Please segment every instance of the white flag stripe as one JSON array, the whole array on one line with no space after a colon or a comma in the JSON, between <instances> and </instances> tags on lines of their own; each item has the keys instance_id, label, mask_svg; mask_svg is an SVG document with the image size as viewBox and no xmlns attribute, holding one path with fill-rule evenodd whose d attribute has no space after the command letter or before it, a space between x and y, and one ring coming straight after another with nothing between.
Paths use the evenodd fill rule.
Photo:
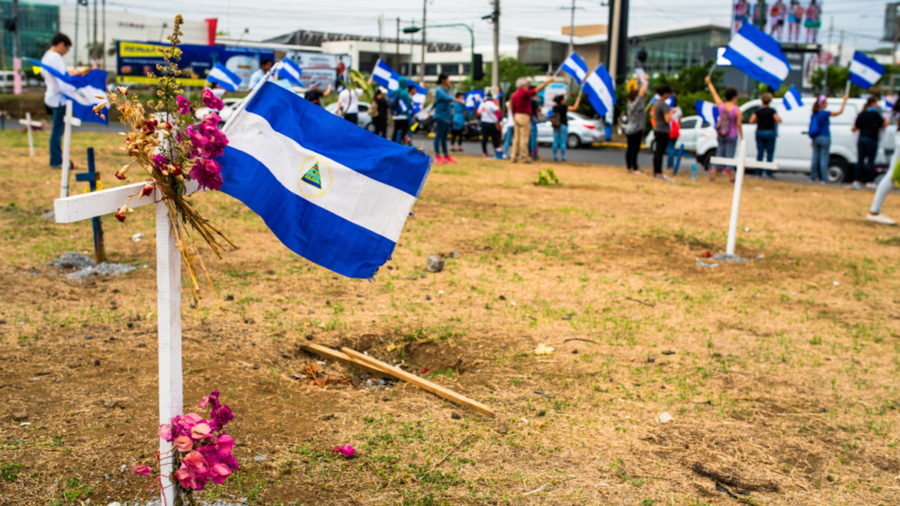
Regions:
<instances>
[{"instance_id":1,"label":"white flag stripe","mask_svg":"<svg viewBox=\"0 0 900 506\"><path fill-rule=\"evenodd\" d=\"M230 77L219 69L215 67L209 71L208 76L221 81L228 83L230 83L232 87L236 89L240 83L238 82L234 82L231 77Z\"/></svg>"},{"instance_id":2,"label":"white flag stripe","mask_svg":"<svg viewBox=\"0 0 900 506\"><path fill-rule=\"evenodd\" d=\"M83 105L88 106L92 106L100 103L107 102L106 92L91 86L87 86L80 88L76 88L70 84L57 79L61 92L70 98ZM98 95L103 98L97 98Z\"/></svg>"},{"instance_id":3,"label":"white flag stripe","mask_svg":"<svg viewBox=\"0 0 900 506\"><path fill-rule=\"evenodd\" d=\"M349 168L303 147L288 137L274 130L262 116L245 111L229 127L229 146L250 155L266 167L286 189L311 203L353 223L394 242L398 240L404 223L416 199L411 195L392 186L379 182ZM301 162L309 157L314 157L325 162L321 170L322 183L330 186L337 191L329 191L317 198L308 198L299 192ZM347 196L360 196L357 200Z\"/></svg>"},{"instance_id":4,"label":"white flag stripe","mask_svg":"<svg viewBox=\"0 0 900 506\"><path fill-rule=\"evenodd\" d=\"M854 59L851 62L849 69L851 74L855 74L871 84L873 84L881 78L881 73L859 61Z\"/></svg>"},{"instance_id":5,"label":"white flag stripe","mask_svg":"<svg viewBox=\"0 0 900 506\"><path fill-rule=\"evenodd\" d=\"M762 49L752 42L739 34L736 34L729 43L728 46L746 58L755 65L783 81L788 75L790 71L789 66L783 61Z\"/></svg>"},{"instance_id":6,"label":"white flag stripe","mask_svg":"<svg viewBox=\"0 0 900 506\"><path fill-rule=\"evenodd\" d=\"M606 87L596 72L593 72L587 77L585 86L590 87L595 91L608 111L613 110L613 100L609 90Z\"/></svg>"}]
</instances>

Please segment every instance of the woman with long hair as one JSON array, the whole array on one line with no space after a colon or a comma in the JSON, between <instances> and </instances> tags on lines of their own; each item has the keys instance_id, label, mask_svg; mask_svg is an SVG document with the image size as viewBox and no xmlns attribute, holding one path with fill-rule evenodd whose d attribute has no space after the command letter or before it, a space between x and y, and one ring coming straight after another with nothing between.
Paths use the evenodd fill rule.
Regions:
<instances>
[{"instance_id":1,"label":"woman with long hair","mask_svg":"<svg viewBox=\"0 0 900 506\"><path fill-rule=\"evenodd\" d=\"M638 155L646 125L646 120L647 114L644 108L644 99L650 78L644 77L642 84L640 86L634 81L629 83L628 99L625 117L626 117L626 123L624 131L626 135L627 147L625 155L626 163L626 167L629 173L640 173L638 165Z\"/></svg>"},{"instance_id":2,"label":"woman with long hair","mask_svg":"<svg viewBox=\"0 0 900 506\"><path fill-rule=\"evenodd\" d=\"M716 125L717 141L716 157L734 158L738 140L743 138L742 117L738 102L738 92L734 87L728 87L725 91L725 101L720 97L710 77L706 76L706 82L719 111L719 118ZM727 166L714 166L710 172L710 181L715 181L718 169L729 173ZM734 183L734 175L730 174L730 181Z\"/></svg>"},{"instance_id":3,"label":"woman with long hair","mask_svg":"<svg viewBox=\"0 0 900 506\"><path fill-rule=\"evenodd\" d=\"M830 118L842 114L845 108L848 99L848 95L844 95L841 107L836 111L828 111L827 106L827 99L826 95L819 95L813 105L808 134L812 141L812 161L810 173L810 179L814 181L819 180L820 184L826 184L828 177L828 167L830 155L831 136L830 131Z\"/></svg>"}]
</instances>

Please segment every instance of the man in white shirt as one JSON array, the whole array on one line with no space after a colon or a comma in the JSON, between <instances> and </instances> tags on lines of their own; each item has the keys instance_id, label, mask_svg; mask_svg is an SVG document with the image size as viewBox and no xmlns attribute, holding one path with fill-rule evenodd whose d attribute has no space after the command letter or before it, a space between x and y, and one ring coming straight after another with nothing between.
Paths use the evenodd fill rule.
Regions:
<instances>
[{"instance_id":1,"label":"man in white shirt","mask_svg":"<svg viewBox=\"0 0 900 506\"><path fill-rule=\"evenodd\" d=\"M252 74L249 80L249 89L253 89L265 76L267 72L271 69L272 65L272 60L268 58L265 58L260 61L259 69Z\"/></svg>"},{"instance_id":2,"label":"man in white shirt","mask_svg":"<svg viewBox=\"0 0 900 506\"><path fill-rule=\"evenodd\" d=\"M363 92L361 89L351 89L346 87L339 93L338 102L337 114L355 125L358 124L359 98Z\"/></svg>"},{"instance_id":3,"label":"man in white shirt","mask_svg":"<svg viewBox=\"0 0 900 506\"><path fill-rule=\"evenodd\" d=\"M41 73L46 86L44 101L48 111L52 114L53 118L49 149L50 153L50 167L55 168L61 168L62 162L61 142L63 133L65 110L65 99L61 93L59 79L42 69ZM73 45L71 41L65 34L58 33L51 39L51 46L42 57L41 63L64 74L68 73L63 57Z\"/></svg>"},{"instance_id":4,"label":"man in white shirt","mask_svg":"<svg viewBox=\"0 0 900 506\"><path fill-rule=\"evenodd\" d=\"M479 114L481 122L481 130L482 134L481 138L483 157L489 157L487 150L487 143L490 138L494 148L494 156L498 159L502 159L502 150L500 146L500 107L489 92L479 107Z\"/></svg>"}]
</instances>

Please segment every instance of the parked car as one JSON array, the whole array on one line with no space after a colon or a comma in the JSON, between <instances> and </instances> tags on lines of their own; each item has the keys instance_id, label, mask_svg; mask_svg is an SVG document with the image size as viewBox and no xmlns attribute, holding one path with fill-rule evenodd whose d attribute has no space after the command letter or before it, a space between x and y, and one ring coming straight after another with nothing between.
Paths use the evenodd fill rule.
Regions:
<instances>
[{"instance_id":1,"label":"parked car","mask_svg":"<svg viewBox=\"0 0 900 506\"><path fill-rule=\"evenodd\" d=\"M578 148L585 145L589 146L595 142L601 141L605 139L604 123L602 119L592 119L575 112L568 112L568 132L566 142L567 147L571 149ZM537 141L542 144L552 144L553 140L553 129L549 120L538 123ZM508 123L505 119L502 128L502 135L505 137L508 128Z\"/></svg>"},{"instance_id":2,"label":"parked car","mask_svg":"<svg viewBox=\"0 0 900 506\"><path fill-rule=\"evenodd\" d=\"M243 101L243 98L231 97L223 98L224 108L220 111L218 113L223 123L228 120ZM199 119L203 118L212 111L212 110L207 107L201 107L196 110L195 116Z\"/></svg>"},{"instance_id":3,"label":"parked car","mask_svg":"<svg viewBox=\"0 0 900 506\"><path fill-rule=\"evenodd\" d=\"M357 125L367 129L372 132L374 132L374 124L372 119L369 115L369 110L370 104L365 102L359 102L359 111L357 121ZM337 114L338 102L334 102L325 107L325 109L333 114Z\"/></svg>"},{"instance_id":4,"label":"parked car","mask_svg":"<svg viewBox=\"0 0 900 506\"><path fill-rule=\"evenodd\" d=\"M787 111L781 100L774 100L771 104L783 121L779 126L774 160L782 171L809 173L811 166L812 150L808 129L814 97L805 95L803 107ZM855 136L851 129L856 117L865 105L865 98L850 98L842 115L830 118L831 141L828 182L837 183L852 179L852 168L857 162L857 150ZM718 144L714 126L700 120L693 120L696 115L683 118L679 143L684 140L686 151L697 153L699 159L707 169L709 158L714 155ZM751 116L762 104L757 98L742 105L743 132L747 141L747 158L756 158L755 125L747 123ZM895 129L886 127L883 132L875 162L878 171L883 171L893 153ZM840 108L842 98L828 98L828 109L834 111ZM647 137L646 146L653 149L652 132ZM685 125L689 119L694 121Z\"/></svg>"}]
</instances>

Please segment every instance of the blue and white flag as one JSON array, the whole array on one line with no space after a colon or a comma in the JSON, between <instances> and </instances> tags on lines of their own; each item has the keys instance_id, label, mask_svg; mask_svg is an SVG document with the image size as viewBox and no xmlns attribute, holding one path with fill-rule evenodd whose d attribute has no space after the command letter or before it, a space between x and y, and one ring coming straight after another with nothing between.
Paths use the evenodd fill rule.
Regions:
<instances>
[{"instance_id":1,"label":"blue and white flag","mask_svg":"<svg viewBox=\"0 0 900 506\"><path fill-rule=\"evenodd\" d=\"M234 116L225 127L229 142L218 162L222 164L223 191L241 201L262 217L269 228L292 251L315 263L348 277L371 278L390 257L400 236L402 229L429 172L430 158L423 152L391 142L353 125L274 83L264 82L249 100L245 109Z\"/></svg>"},{"instance_id":2,"label":"blue and white flag","mask_svg":"<svg viewBox=\"0 0 900 506\"><path fill-rule=\"evenodd\" d=\"M465 106L470 114L474 114L476 110L484 100L485 93L483 89L478 89L467 92L464 96Z\"/></svg>"},{"instance_id":3,"label":"blue and white flag","mask_svg":"<svg viewBox=\"0 0 900 506\"><path fill-rule=\"evenodd\" d=\"M67 99L72 101L72 110L73 116L83 121L108 124L108 101L105 93L108 71L97 69L92 70L86 75L70 75L59 71L36 60L29 58L23 58L58 79L61 94ZM93 107L101 103L107 103L102 112L103 118L93 112Z\"/></svg>"},{"instance_id":4,"label":"blue and white flag","mask_svg":"<svg viewBox=\"0 0 900 506\"><path fill-rule=\"evenodd\" d=\"M604 65L600 64L595 71L591 73L585 78L583 88L589 100L599 116L603 117L612 110L615 103L615 97L614 86L610 75Z\"/></svg>"},{"instance_id":5,"label":"blue and white flag","mask_svg":"<svg viewBox=\"0 0 900 506\"><path fill-rule=\"evenodd\" d=\"M303 86L301 79L302 71L298 64L289 58L285 58L278 63L278 68L275 76L279 79L283 79L299 86Z\"/></svg>"},{"instance_id":6,"label":"blue and white flag","mask_svg":"<svg viewBox=\"0 0 900 506\"><path fill-rule=\"evenodd\" d=\"M885 71L885 67L873 59L858 50L855 51L849 68L850 72L850 81L861 88L867 90L879 80Z\"/></svg>"},{"instance_id":7,"label":"blue and white flag","mask_svg":"<svg viewBox=\"0 0 900 506\"><path fill-rule=\"evenodd\" d=\"M781 50L780 44L772 37L750 23L745 23L729 43L722 56L731 61L733 65L750 77L767 85L774 89L780 88L781 83L788 75L790 71L790 64Z\"/></svg>"},{"instance_id":8,"label":"blue and white flag","mask_svg":"<svg viewBox=\"0 0 900 506\"><path fill-rule=\"evenodd\" d=\"M394 72L392 68L380 59L376 63L372 73L372 80L390 91L396 90L398 86L398 81L399 75Z\"/></svg>"},{"instance_id":9,"label":"blue and white flag","mask_svg":"<svg viewBox=\"0 0 900 506\"><path fill-rule=\"evenodd\" d=\"M576 80L580 84L583 82L588 72L588 68L586 64L580 56L573 52L567 58L561 65L560 69L568 74Z\"/></svg>"},{"instance_id":10,"label":"blue and white flag","mask_svg":"<svg viewBox=\"0 0 900 506\"><path fill-rule=\"evenodd\" d=\"M227 91L234 92L238 88L242 81L241 78L226 68L224 64L220 62L217 62L207 75L207 81L218 84L221 87Z\"/></svg>"},{"instance_id":11,"label":"blue and white flag","mask_svg":"<svg viewBox=\"0 0 900 506\"><path fill-rule=\"evenodd\" d=\"M670 95L668 99L666 99L666 104L670 107L674 107L675 105L675 97L674 95ZM655 94L651 99L648 105L652 105L656 103L655 102L659 100L659 95Z\"/></svg>"},{"instance_id":12,"label":"blue and white flag","mask_svg":"<svg viewBox=\"0 0 900 506\"><path fill-rule=\"evenodd\" d=\"M701 100L697 100L695 106L697 114L707 123L711 125L716 125L719 117L719 108L713 103Z\"/></svg>"},{"instance_id":13,"label":"blue and white flag","mask_svg":"<svg viewBox=\"0 0 900 506\"><path fill-rule=\"evenodd\" d=\"M788 90L783 97L783 104L786 110L790 111L794 109L803 107L803 103L801 95L799 91L796 87L792 85Z\"/></svg>"}]
</instances>

